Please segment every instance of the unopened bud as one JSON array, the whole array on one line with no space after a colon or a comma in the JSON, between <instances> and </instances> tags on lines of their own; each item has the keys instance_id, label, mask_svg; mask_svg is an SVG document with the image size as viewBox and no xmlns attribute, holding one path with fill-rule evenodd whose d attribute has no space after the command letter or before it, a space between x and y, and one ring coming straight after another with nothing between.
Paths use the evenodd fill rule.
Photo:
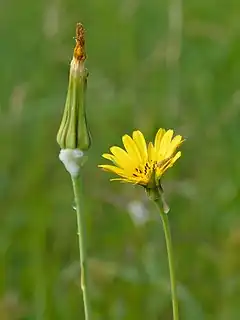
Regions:
<instances>
[{"instance_id":1,"label":"unopened bud","mask_svg":"<svg viewBox=\"0 0 240 320\"><path fill-rule=\"evenodd\" d=\"M73 149L88 150L91 143L90 133L88 129L86 115L85 105L88 72L84 65L86 57L85 50L84 28L79 22L76 27L76 43L70 67L69 83L65 107L60 127L57 136L57 141L61 148L62 149Z\"/></svg>"}]
</instances>

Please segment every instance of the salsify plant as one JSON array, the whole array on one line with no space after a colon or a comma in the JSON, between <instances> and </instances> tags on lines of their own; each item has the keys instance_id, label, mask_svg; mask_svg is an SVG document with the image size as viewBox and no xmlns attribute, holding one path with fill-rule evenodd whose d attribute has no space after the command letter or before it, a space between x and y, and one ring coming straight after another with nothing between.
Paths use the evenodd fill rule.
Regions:
<instances>
[{"instance_id":1,"label":"salsify plant","mask_svg":"<svg viewBox=\"0 0 240 320\"><path fill-rule=\"evenodd\" d=\"M57 141L61 148L59 157L71 177L76 206L80 258L81 278L81 285L83 297L85 320L90 320L92 315L89 296L87 250L85 231L85 225L83 205L81 174L81 168L86 160L86 152L89 148L91 143L90 135L87 124L86 113L85 95L87 84L88 71L85 67L85 59L86 61L84 30L82 24L78 23L76 27L76 45L74 49L73 56L70 66L69 83L65 106L61 123L57 136ZM113 165L102 164L98 166L104 170L117 174L119 178L111 179L143 186L145 189L150 199L154 201L159 210L163 225L167 249L169 266L173 311L173 316L174 320L179 320L177 295L173 256L172 244L168 216L169 208L163 196L163 189L161 183L161 178L167 169L173 166L177 159L181 156L181 152L177 150L184 140L180 135L173 136L173 130L165 130L161 128L157 132L154 143L150 142L147 146L144 136L139 130L134 131L132 137L128 135L124 135L122 139L125 149L115 146L110 148L111 153L107 154L102 154L104 158L112 161Z\"/></svg>"},{"instance_id":2,"label":"salsify plant","mask_svg":"<svg viewBox=\"0 0 240 320\"><path fill-rule=\"evenodd\" d=\"M66 169L70 174L72 182L76 208L80 258L81 278L81 286L83 294L84 311L85 315L85 320L91 320L91 309L89 293L88 277L87 248L85 232L86 226L85 224L82 191L81 168L86 160L86 152L89 148L91 143L90 135L87 124L85 106L85 93L87 85L87 80L88 72L84 64L86 59L84 29L82 24L78 23L76 27L76 44L74 49L73 56L70 66L69 83L66 101L62 119L57 136L57 141L61 149L59 157L65 166Z\"/></svg>"},{"instance_id":3,"label":"salsify plant","mask_svg":"<svg viewBox=\"0 0 240 320\"><path fill-rule=\"evenodd\" d=\"M145 189L150 199L153 200L159 210L163 225L167 249L170 277L173 312L173 320L179 320L177 291L174 267L174 262L171 235L167 212L168 214L169 208L163 196L163 189L161 183L161 178L167 169L173 166L177 159L181 156L181 152L177 150L184 140L180 134L173 137L173 130L167 130L160 128L156 134L154 143L150 142L147 145L143 134L138 130L133 132L132 137L128 135L123 135L122 140L125 150L117 146L110 147L110 153L104 153L102 156L106 159L111 161L114 165L103 164L98 166L104 170L116 174L120 177L111 179L143 186Z\"/></svg>"}]
</instances>

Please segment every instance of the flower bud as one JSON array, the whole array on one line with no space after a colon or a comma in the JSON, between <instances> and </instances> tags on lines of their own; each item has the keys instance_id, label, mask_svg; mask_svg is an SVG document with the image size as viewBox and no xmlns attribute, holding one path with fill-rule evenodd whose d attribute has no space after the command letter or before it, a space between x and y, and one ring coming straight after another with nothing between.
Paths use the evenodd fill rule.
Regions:
<instances>
[{"instance_id":1,"label":"flower bud","mask_svg":"<svg viewBox=\"0 0 240 320\"><path fill-rule=\"evenodd\" d=\"M76 27L76 44L73 55L73 58L70 66L69 83L65 107L60 127L57 136L57 141L61 148L62 149L79 149L83 151L89 149L91 142L90 133L88 129L86 117L85 103L88 72L84 65L86 57L85 48L84 28L79 22Z\"/></svg>"}]
</instances>

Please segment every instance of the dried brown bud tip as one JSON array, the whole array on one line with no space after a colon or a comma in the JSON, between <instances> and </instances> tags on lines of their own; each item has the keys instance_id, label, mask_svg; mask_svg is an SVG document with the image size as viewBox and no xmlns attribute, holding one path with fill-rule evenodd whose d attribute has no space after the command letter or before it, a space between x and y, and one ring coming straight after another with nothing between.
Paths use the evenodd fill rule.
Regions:
<instances>
[{"instance_id":1,"label":"dried brown bud tip","mask_svg":"<svg viewBox=\"0 0 240 320\"><path fill-rule=\"evenodd\" d=\"M83 26L81 23L77 23L76 28L76 36L75 41L76 39L76 45L74 49L74 53L73 54L74 58L80 62L84 62L86 58L85 45L85 31Z\"/></svg>"}]
</instances>

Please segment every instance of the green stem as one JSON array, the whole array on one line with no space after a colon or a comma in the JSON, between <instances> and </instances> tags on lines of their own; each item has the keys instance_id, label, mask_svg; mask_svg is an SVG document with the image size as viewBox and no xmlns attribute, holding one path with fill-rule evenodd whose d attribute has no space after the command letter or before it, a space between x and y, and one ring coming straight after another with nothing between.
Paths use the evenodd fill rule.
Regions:
<instances>
[{"instance_id":1,"label":"green stem","mask_svg":"<svg viewBox=\"0 0 240 320\"><path fill-rule=\"evenodd\" d=\"M172 301L173 315L173 319L175 320L179 320L178 304L177 293L176 282L174 268L174 262L172 245L171 234L169 224L168 215L162 211L162 204L160 200L158 199L159 200L155 200L155 202L159 210L163 225L167 250L169 267L170 276L171 288Z\"/></svg>"},{"instance_id":2,"label":"green stem","mask_svg":"<svg viewBox=\"0 0 240 320\"><path fill-rule=\"evenodd\" d=\"M89 294L88 281L87 283L88 277L87 254L85 230L86 226L84 218L84 212L81 207L82 207L81 190L79 178L72 177L72 181L75 200L77 217L77 226L78 230L79 248L80 257L81 279L81 287L83 294L84 310L85 316L85 320L90 320L91 318L91 308Z\"/></svg>"}]
</instances>

